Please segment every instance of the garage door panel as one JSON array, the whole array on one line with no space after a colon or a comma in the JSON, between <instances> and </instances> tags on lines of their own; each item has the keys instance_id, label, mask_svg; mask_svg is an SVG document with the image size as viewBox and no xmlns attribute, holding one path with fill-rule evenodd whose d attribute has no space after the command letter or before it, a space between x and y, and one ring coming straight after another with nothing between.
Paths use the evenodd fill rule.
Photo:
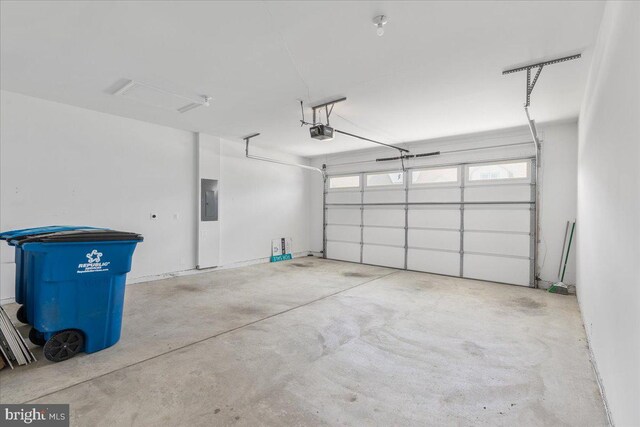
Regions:
<instances>
[{"instance_id":1,"label":"garage door panel","mask_svg":"<svg viewBox=\"0 0 640 427\"><path fill-rule=\"evenodd\" d=\"M371 227L364 227L363 234L363 242L366 243L372 244L395 245L404 247L404 243L405 233L403 228L393 228Z\"/></svg>"},{"instance_id":2,"label":"garage door panel","mask_svg":"<svg viewBox=\"0 0 640 427\"><path fill-rule=\"evenodd\" d=\"M466 277L489 281L515 284L523 286L529 286L529 259L510 258L493 256L470 254L464 254L464 276Z\"/></svg>"},{"instance_id":3,"label":"garage door panel","mask_svg":"<svg viewBox=\"0 0 640 427\"><path fill-rule=\"evenodd\" d=\"M527 206L526 208L520 207L494 207L490 208L474 207L465 208L465 228L469 230L506 231L523 232L529 232L530 228L531 212Z\"/></svg>"},{"instance_id":4,"label":"garage door panel","mask_svg":"<svg viewBox=\"0 0 640 427\"><path fill-rule=\"evenodd\" d=\"M530 249L530 236L528 235L487 232L476 232L466 231L464 237L464 250L470 252L480 252L484 253L504 255L523 256L528 257Z\"/></svg>"},{"instance_id":5,"label":"garage door panel","mask_svg":"<svg viewBox=\"0 0 640 427\"><path fill-rule=\"evenodd\" d=\"M368 264L397 268L404 268L404 248L399 248L386 246L370 245L363 245L363 263Z\"/></svg>"},{"instance_id":6,"label":"garage door panel","mask_svg":"<svg viewBox=\"0 0 640 427\"><path fill-rule=\"evenodd\" d=\"M460 187L442 188L414 188L409 188L409 202L453 202L460 201L461 198Z\"/></svg>"},{"instance_id":7,"label":"garage door panel","mask_svg":"<svg viewBox=\"0 0 640 427\"><path fill-rule=\"evenodd\" d=\"M437 207L419 208L410 207L408 214L408 227L414 227L443 228L448 228L459 229L460 225L460 210L458 205L454 208L449 208L445 209Z\"/></svg>"},{"instance_id":8,"label":"garage door panel","mask_svg":"<svg viewBox=\"0 0 640 427\"><path fill-rule=\"evenodd\" d=\"M425 178L420 184L409 183L408 189L401 185L375 185L328 191L326 201L330 204L352 204L356 206L331 206L326 212L327 257L375 265L457 276L461 275L469 278L529 286L532 217L532 184L525 179L512 179L502 175L502 169L493 167L500 174L484 181L430 182ZM457 167L468 171L467 164ZM360 176L368 176L369 172L363 171ZM464 201L470 204L460 203L463 195ZM405 178L412 176L410 171Z\"/></svg>"},{"instance_id":9,"label":"garage door panel","mask_svg":"<svg viewBox=\"0 0 640 427\"><path fill-rule=\"evenodd\" d=\"M360 208L342 208L330 207L327 211L327 216L326 218L327 224L345 224L360 225L361 219L361 212Z\"/></svg>"},{"instance_id":10,"label":"garage door panel","mask_svg":"<svg viewBox=\"0 0 640 427\"><path fill-rule=\"evenodd\" d=\"M406 195L405 196L405 191L401 188L402 189L390 190L373 190L365 191L364 196L364 203L404 203Z\"/></svg>"},{"instance_id":11,"label":"garage door panel","mask_svg":"<svg viewBox=\"0 0 640 427\"><path fill-rule=\"evenodd\" d=\"M364 225L387 226L400 226L404 227L405 217L405 212L403 208L398 209L398 208L393 209L389 208L373 208L365 207L363 215L364 219Z\"/></svg>"},{"instance_id":12,"label":"garage door panel","mask_svg":"<svg viewBox=\"0 0 640 427\"><path fill-rule=\"evenodd\" d=\"M335 242L327 241L327 258L336 260L340 260L354 262L360 262L360 243L353 243Z\"/></svg>"},{"instance_id":13,"label":"garage door panel","mask_svg":"<svg viewBox=\"0 0 640 427\"><path fill-rule=\"evenodd\" d=\"M442 249L459 251L460 247L460 233L456 231L408 229L408 246L412 248L416 247L434 249Z\"/></svg>"},{"instance_id":14,"label":"garage door panel","mask_svg":"<svg viewBox=\"0 0 640 427\"><path fill-rule=\"evenodd\" d=\"M531 189L529 184L517 185L506 185L481 186L469 186L465 188L465 201L531 201Z\"/></svg>"},{"instance_id":15,"label":"garage door panel","mask_svg":"<svg viewBox=\"0 0 640 427\"><path fill-rule=\"evenodd\" d=\"M335 191L333 192L329 191L326 195L326 203L361 203L361 193L358 189L358 191Z\"/></svg>"},{"instance_id":16,"label":"garage door panel","mask_svg":"<svg viewBox=\"0 0 640 427\"><path fill-rule=\"evenodd\" d=\"M327 240L340 241L345 241L359 243L361 235L361 231L359 226L351 226L331 225L327 225L326 230L326 234Z\"/></svg>"},{"instance_id":17,"label":"garage door panel","mask_svg":"<svg viewBox=\"0 0 640 427\"><path fill-rule=\"evenodd\" d=\"M407 267L409 270L413 270L447 275L458 276L460 271L459 272L460 255L457 253L446 252L430 250L414 249L409 249L407 256Z\"/></svg>"}]
</instances>

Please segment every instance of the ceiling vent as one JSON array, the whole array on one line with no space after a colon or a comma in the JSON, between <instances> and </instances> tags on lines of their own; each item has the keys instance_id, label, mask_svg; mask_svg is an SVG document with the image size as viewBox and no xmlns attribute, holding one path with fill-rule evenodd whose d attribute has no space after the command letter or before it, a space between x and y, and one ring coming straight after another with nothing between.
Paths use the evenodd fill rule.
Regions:
<instances>
[{"instance_id":1,"label":"ceiling vent","mask_svg":"<svg viewBox=\"0 0 640 427\"><path fill-rule=\"evenodd\" d=\"M127 83L114 93L114 95L122 96L139 102L172 111L176 111L180 113L184 113L199 107L204 106L208 107L210 104L211 97L207 96L203 96L198 98L192 98L171 92L139 81L129 80Z\"/></svg>"}]
</instances>

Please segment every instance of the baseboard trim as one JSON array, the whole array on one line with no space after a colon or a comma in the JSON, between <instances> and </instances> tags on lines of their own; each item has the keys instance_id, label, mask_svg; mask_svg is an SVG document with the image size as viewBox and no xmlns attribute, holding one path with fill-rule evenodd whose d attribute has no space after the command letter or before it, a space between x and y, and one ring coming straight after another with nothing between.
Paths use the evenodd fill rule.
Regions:
<instances>
[{"instance_id":1,"label":"baseboard trim","mask_svg":"<svg viewBox=\"0 0 640 427\"><path fill-rule=\"evenodd\" d=\"M261 258L233 263L222 266L200 269L194 268L186 270L161 274L157 275L143 276L127 280L127 285L171 278L185 276L208 273L215 271L238 268L252 265L270 263L270 257ZM297 252L293 254L293 258L307 256L311 254L315 256L313 251L303 251L301 252Z\"/></svg>"},{"instance_id":2,"label":"baseboard trim","mask_svg":"<svg viewBox=\"0 0 640 427\"><path fill-rule=\"evenodd\" d=\"M215 271L238 268L252 265L270 263L270 257L265 257L256 259L238 262L222 266L203 269L196 269L196 268L180 271L165 273L157 275L144 276L127 279L127 285L147 282L172 278L177 277L208 273ZM307 255L321 256L322 253L310 251L303 251L292 254L294 258L309 256ZM0 299L0 305L10 304L15 302L15 297L10 297L8 298Z\"/></svg>"},{"instance_id":3,"label":"baseboard trim","mask_svg":"<svg viewBox=\"0 0 640 427\"><path fill-rule=\"evenodd\" d=\"M579 292L577 296L581 319L583 324L583 328L584 328L591 365L595 375L597 384L602 398L605 411L610 427L615 427L615 424L609 406L606 395L604 384L598 368L597 363L591 342L590 332L586 326L586 322L584 316L581 304L580 303Z\"/></svg>"}]
</instances>

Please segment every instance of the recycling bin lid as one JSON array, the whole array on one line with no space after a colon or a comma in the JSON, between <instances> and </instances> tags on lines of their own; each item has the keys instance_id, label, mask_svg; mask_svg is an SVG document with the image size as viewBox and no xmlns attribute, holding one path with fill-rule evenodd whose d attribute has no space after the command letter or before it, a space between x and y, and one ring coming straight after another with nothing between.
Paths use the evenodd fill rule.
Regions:
<instances>
[{"instance_id":1,"label":"recycling bin lid","mask_svg":"<svg viewBox=\"0 0 640 427\"><path fill-rule=\"evenodd\" d=\"M49 243L83 242L100 241L143 241L143 235L136 233L105 229L85 229L83 230L71 230L52 233L20 237L11 240L14 244L36 243L34 242Z\"/></svg>"},{"instance_id":2,"label":"recycling bin lid","mask_svg":"<svg viewBox=\"0 0 640 427\"><path fill-rule=\"evenodd\" d=\"M86 226L53 225L51 226L47 226L31 228L13 230L2 232L0 232L0 240L12 240L21 237L26 237L41 234L48 234L56 232L74 230L89 230L104 229L101 228Z\"/></svg>"}]
</instances>

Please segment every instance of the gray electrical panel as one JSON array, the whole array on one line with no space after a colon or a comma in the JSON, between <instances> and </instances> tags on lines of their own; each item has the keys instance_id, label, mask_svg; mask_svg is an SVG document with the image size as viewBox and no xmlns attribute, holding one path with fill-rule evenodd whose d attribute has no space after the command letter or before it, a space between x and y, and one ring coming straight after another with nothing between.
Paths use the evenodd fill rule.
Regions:
<instances>
[{"instance_id":1,"label":"gray electrical panel","mask_svg":"<svg viewBox=\"0 0 640 427\"><path fill-rule=\"evenodd\" d=\"M201 221L218 221L218 180L206 179L201 179Z\"/></svg>"}]
</instances>

